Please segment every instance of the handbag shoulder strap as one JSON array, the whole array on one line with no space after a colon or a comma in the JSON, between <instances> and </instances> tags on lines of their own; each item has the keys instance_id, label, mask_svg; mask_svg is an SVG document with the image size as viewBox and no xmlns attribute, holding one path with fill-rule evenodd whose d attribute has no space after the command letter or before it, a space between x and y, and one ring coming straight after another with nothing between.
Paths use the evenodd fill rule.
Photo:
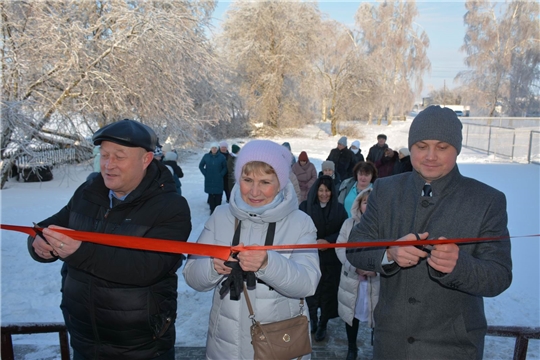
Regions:
<instances>
[{"instance_id":1,"label":"handbag shoulder strap","mask_svg":"<svg viewBox=\"0 0 540 360\"><path fill-rule=\"evenodd\" d=\"M269 223L266 235L265 242L265 246L268 246L273 245L274 238L275 234L276 224L274 221L273 223ZM239 220L235 217L235 232L233 237L232 246L236 246L239 244L241 228L241 221Z\"/></svg>"},{"instance_id":2,"label":"handbag shoulder strap","mask_svg":"<svg viewBox=\"0 0 540 360\"><path fill-rule=\"evenodd\" d=\"M248 308L250 315L250 319L254 322L255 322L253 309L252 306L248 293L247 287L244 281L243 286L243 290Z\"/></svg>"},{"instance_id":3,"label":"handbag shoulder strap","mask_svg":"<svg viewBox=\"0 0 540 360\"><path fill-rule=\"evenodd\" d=\"M250 319L251 319L253 323L256 323L255 317L253 309L248 293L247 287L245 281L243 284L243 292L245 296L246 301L250 315ZM302 309L304 305L304 298L301 298L300 301L300 314L302 314Z\"/></svg>"},{"instance_id":4,"label":"handbag shoulder strap","mask_svg":"<svg viewBox=\"0 0 540 360\"><path fill-rule=\"evenodd\" d=\"M266 236L265 242L265 246L269 246L273 244L275 234L276 224L274 221L273 223L269 223ZM233 237L232 246L235 246L239 244L240 235L241 221L235 217L235 232ZM254 323L255 322L253 309L248 293L247 287L245 281L243 284L243 291L245 295L246 301L250 313L250 317ZM300 306L301 312L304 305L304 298L300 298Z\"/></svg>"}]
</instances>

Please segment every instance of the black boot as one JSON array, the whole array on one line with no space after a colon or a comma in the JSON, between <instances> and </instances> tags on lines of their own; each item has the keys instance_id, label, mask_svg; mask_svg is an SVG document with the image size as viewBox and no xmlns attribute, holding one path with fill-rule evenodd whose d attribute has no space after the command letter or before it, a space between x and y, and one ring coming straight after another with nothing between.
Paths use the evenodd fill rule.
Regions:
<instances>
[{"instance_id":1,"label":"black boot","mask_svg":"<svg viewBox=\"0 0 540 360\"><path fill-rule=\"evenodd\" d=\"M317 317L315 317L310 319L311 330L311 334L317 333L316 332L318 327L317 324Z\"/></svg>"},{"instance_id":2,"label":"black boot","mask_svg":"<svg viewBox=\"0 0 540 360\"><path fill-rule=\"evenodd\" d=\"M358 352L358 348L354 347L349 347L347 355L346 360L356 360L357 358Z\"/></svg>"},{"instance_id":3,"label":"black boot","mask_svg":"<svg viewBox=\"0 0 540 360\"><path fill-rule=\"evenodd\" d=\"M318 326L317 330L315 334L314 340L317 342L323 341L326 337L327 333L326 327L327 329L327 324L325 324L319 323Z\"/></svg>"}]
</instances>

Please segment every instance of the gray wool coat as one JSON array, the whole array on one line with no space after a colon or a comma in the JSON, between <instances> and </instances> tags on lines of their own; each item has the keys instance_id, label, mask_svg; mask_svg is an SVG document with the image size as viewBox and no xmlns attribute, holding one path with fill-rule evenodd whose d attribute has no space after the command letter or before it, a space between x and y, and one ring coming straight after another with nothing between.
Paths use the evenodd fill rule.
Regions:
<instances>
[{"instance_id":1,"label":"gray wool coat","mask_svg":"<svg viewBox=\"0 0 540 360\"><path fill-rule=\"evenodd\" d=\"M374 359L482 359L487 324L484 312L483 297L496 297L511 285L512 267L509 239L500 240L461 244L457 264L451 273L443 274L430 267L425 259L416 266L402 269L395 263L381 265L386 248L351 249L347 251L347 258L354 267L381 273L381 285L379 302L375 310ZM453 238L477 238L509 236L507 225L506 198L503 193L476 180L462 176L456 166L448 175L431 183L433 191L433 197L422 197L422 189L425 182L416 171L379 179L375 183L362 221L351 232L348 242L364 242L376 240L394 240L411 233L429 232L429 240L440 237Z\"/></svg>"}]
</instances>

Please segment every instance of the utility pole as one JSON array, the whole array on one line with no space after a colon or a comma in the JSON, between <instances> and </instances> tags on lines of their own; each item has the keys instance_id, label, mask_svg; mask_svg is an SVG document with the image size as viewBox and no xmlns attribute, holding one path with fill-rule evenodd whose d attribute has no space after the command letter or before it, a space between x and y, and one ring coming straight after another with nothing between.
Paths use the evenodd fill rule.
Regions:
<instances>
[{"instance_id":1,"label":"utility pole","mask_svg":"<svg viewBox=\"0 0 540 360\"><path fill-rule=\"evenodd\" d=\"M446 80L443 80L443 107L445 107L446 97Z\"/></svg>"}]
</instances>

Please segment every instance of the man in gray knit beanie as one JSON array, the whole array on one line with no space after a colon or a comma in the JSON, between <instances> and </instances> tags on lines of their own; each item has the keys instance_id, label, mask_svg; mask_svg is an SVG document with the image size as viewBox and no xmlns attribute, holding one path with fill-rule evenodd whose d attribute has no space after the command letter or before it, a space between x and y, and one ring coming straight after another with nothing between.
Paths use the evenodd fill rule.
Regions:
<instances>
[{"instance_id":1,"label":"man in gray knit beanie","mask_svg":"<svg viewBox=\"0 0 540 360\"><path fill-rule=\"evenodd\" d=\"M458 117L454 111L446 107L442 108L438 105L428 107L417 115L414 119L409 130L409 138L408 145L410 150L412 146L419 141L426 140L438 140L449 144L456 148L458 156L460 152L462 144L462 124Z\"/></svg>"},{"instance_id":2,"label":"man in gray knit beanie","mask_svg":"<svg viewBox=\"0 0 540 360\"><path fill-rule=\"evenodd\" d=\"M413 171L377 179L361 221L351 230L348 242L372 242L381 239L397 239L396 244L401 241L418 240L418 246L367 247L346 251L347 260L355 268L380 274L379 301L373 314L374 328L373 359L456 359L481 360L484 352L484 340L487 330L483 298L497 296L510 286L512 279L512 263L507 218L505 194L481 182L461 175L456 161L462 145L462 124L452 109L430 106L418 114L411 124L408 143ZM436 243L431 246L422 246L425 239L459 239L463 238L493 240L470 243ZM356 347L349 350L354 358Z\"/></svg>"}]
</instances>

